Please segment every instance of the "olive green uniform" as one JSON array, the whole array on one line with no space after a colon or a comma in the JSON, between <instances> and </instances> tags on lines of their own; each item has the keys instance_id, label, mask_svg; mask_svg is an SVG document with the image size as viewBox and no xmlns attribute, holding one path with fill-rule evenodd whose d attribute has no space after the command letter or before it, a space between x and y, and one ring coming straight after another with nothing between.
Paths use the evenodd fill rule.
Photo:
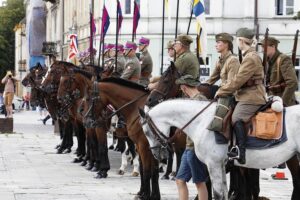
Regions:
<instances>
[{"instance_id":1,"label":"olive green uniform","mask_svg":"<svg viewBox=\"0 0 300 200\"><path fill-rule=\"evenodd\" d=\"M187 75L192 75L194 79L199 79L199 75L200 67L197 57L189 50L176 57L175 66L179 72L182 76Z\"/></svg>"},{"instance_id":2,"label":"olive green uniform","mask_svg":"<svg viewBox=\"0 0 300 200\"><path fill-rule=\"evenodd\" d=\"M296 101L295 96L295 91L296 91L298 87L298 83L296 74L292 61L290 57L278 51L277 50L273 57L269 60L269 66L267 76L267 85L270 86L268 92L269 95L279 96L282 97L283 102L285 106L290 106L295 105Z\"/></svg>"},{"instance_id":3,"label":"olive green uniform","mask_svg":"<svg viewBox=\"0 0 300 200\"><path fill-rule=\"evenodd\" d=\"M138 83L141 75L141 66L139 61L137 57L136 56L129 58L129 57L127 58L123 73L121 76L121 78L125 79Z\"/></svg>"},{"instance_id":4,"label":"olive green uniform","mask_svg":"<svg viewBox=\"0 0 300 200\"><path fill-rule=\"evenodd\" d=\"M153 68L153 63L152 58L148 51L149 50L146 50L142 52L141 61L141 73L140 84L147 86L149 84L151 75Z\"/></svg>"}]
</instances>

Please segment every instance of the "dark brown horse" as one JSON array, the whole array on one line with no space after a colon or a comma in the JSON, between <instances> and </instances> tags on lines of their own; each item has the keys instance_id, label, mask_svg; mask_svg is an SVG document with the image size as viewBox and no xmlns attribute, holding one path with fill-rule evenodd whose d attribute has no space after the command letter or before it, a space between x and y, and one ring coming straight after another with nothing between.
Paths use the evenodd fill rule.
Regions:
<instances>
[{"instance_id":1,"label":"dark brown horse","mask_svg":"<svg viewBox=\"0 0 300 200\"><path fill-rule=\"evenodd\" d=\"M154 158L149 148L148 142L143 132L139 119L138 108L143 107L148 93L143 86L121 79L115 78L110 78L102 80L98 85L99 93L99 99L102 102L96 105L103 110L105 110L106 106L110 104L116 109L117 109L119 113L125 117L125 121L127 126L128 136L136 145L137 150L140 156L140 160L141 185L140 190L138 194L140 199L154 199L152 200L160 199L160 194L158 180L159 176L158 171L158 163ZM152 184L150 187L150 180Z\"/></svg>"},{"instance_id":2,"label":"dark brown horse","mask_svg":"<svg viewBox=\"0 0 300 200\"><path fill-rule=\"evenodd\" d=\"M259 199L259 194L260 190L259 185L259 170L253 169L240 168L237 171L237 167L233 167L235 175L231 176L230 190L228 194L232 194L231 199L241 199L254 200ZM164 73L159 81L157 88L150 93L147 100L146 105L153 106L162 101L167 99L176 97L179 93L179 86L175 84L175 80L181 76L172 62L171 65ZM300 199L300 172L299 161L296 155L286 162L292 175L293 179L293 187L292 200ZM213 99L216 88L212 88L208 85L202 85L197 88L201 92L210 99Z\"/></svg>"}]
</instances>

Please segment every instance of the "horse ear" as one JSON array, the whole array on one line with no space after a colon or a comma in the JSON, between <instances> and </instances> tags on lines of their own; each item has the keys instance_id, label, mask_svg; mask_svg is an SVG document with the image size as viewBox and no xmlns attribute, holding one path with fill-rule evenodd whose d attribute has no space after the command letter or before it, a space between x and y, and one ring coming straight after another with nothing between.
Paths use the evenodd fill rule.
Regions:
<instances>
[{"instance_id":1,"label":"horse ear","mask_svg":"<svg viewBox=\"0 0 300 200\"><path fill-rule=\"evenodd\" d=\"M142 119L145 119L146 115L146 114L143 109L139 108L139 114Z\"/></svg>"}]
</instances>

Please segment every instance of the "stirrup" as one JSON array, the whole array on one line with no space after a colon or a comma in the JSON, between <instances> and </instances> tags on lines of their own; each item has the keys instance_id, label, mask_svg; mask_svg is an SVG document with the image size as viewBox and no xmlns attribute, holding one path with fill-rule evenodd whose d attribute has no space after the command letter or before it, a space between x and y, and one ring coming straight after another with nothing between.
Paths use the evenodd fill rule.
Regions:
<instances>
[{"instance_id":1,"label":"stirrup","mask_svg":"<svg viewBox=\"0 0 300 200\"><path fill-rule=\"evenodd\" d=\"M240 151L238 146L236 145L234 146L233 146L227 154L228 155L228 159L230 160L239 159L240 157ZM230 153L235 153L238 155L234 156L230 157L230 155L229 157Z\"/></svg>"}]
</instances>

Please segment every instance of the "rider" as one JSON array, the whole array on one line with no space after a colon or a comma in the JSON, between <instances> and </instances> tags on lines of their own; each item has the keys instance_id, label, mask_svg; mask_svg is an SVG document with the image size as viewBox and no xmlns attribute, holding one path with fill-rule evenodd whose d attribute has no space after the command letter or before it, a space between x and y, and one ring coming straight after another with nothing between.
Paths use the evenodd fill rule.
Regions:
<instances>
[{"instance_id":1,"label":"rider","mask_svg":"<svg viewBox=\"0 0 300 200\"><path fill-rule=\"evenodd\" d=\"M244 123L248 121L255 113L260 107L266 103L266 94L265 89L263 84L264 72L261 59L258 54L253 47L250 46L253 44L254 31L250 29L246 28L240 28L237 32L237 42L238 46L241 50L243 55L243 60L236 76L231 80L220 87L216 94L216 97L225 97L234 93L237 104L233 113L232 118L232 123L234 127L234 132L237 139L238 147L232 149L228 154L229 158L233 159L237 159L241 164L245 164L245 154L246 132L244 129Z\"/></svg>"},{"instance_id":2,"label":"rider","mask_svg":"<svg viewBox=\"0 0 300 200\"><path fill-rule=\"evenodd\" d=\"M121 78L125 79L138 83L141 75L141 66L137 57L136 56L136 51L137 47L136 43L128 41L125 45L124 50L125 48L125 54L124 54L127 58L123 74L122 73Z\"/></svg>"},{"instance_id":3,"label":"rider","mask_svg":"<svg viewBox=\"0 0 300 200\"><path fill-rule=\"evenodd\" d=\"M291 106L296 104L295 92L298 87L298 83L296 73L292 61L290 57L282 53L278 49L278 43L281 43L276 38L272 37L268 37L267 43L264 39L260 44L264 46L268 44L266 53L268 60L268 70L266 76L266 80L268 95L280 96L282 98L284 106ZM261 49L265 50L264 48Z\"/></svg>"},{"instance_id":4,"label":"rider","mask_svg":"<svg viewBox=\"0 0 300 200\"><path fill-rule=\"evenodd\" d=\"M140 84L147 86L149 83L149 79L150 79L153 68L153 65L152 58L149 52L148 51L148 47L150 43L150 39L143 37L139 39L139 50L142 54L140 58L141 64L141 73Z\"/></svg>"},{"instance_id":5,"label":"rider","mask_svg":"<svg viewBox=\"0 0 300 200\"><path fill-rule=\"evenodd\" d=\"M115 58L116 52L117 54L117 69L115 69L115 64L112 66L114 67L113 74L111 75L118 77L120 77L124 70L124 69L126 62L124 55L124 46L122 44L118 44L118 46L114 45L110 52L110 56L111 58Z\"/></svg>"},{"instance_id":6,"label":"rider","mask_svg":"<svg viewBox=\"0 0 300 200\"><path fill-rule=\"evenodd\" d=\"M192 37L188 35L184 34L180 34L175 40L173 47L175 49L176 55L175 67L177 68L179 72L182 76L185 75L189 74L189 75L193 76L193 78L198 80L199 79L199 75L200 67L197 57L190 51L190 45L193 41Z\"/></svg>"},{"instance_id":7,"label":"rider","mask_svg":"<svg viewBox=\"0 0 300 200\"><path fill-rule=\"evenodd\" d=\"M220 79L221 79L220 87L221 86L226 84L228 80L232 80L235 75L238 71L240 64L238 58L232 53L233 49L233 38L230 34L226 33L220 33L215 36L216 44L215 46L217 51L220 55L219 59L217 62L213 72L210 77L206 82L207 84L212 85ZM222 131L222 121L222 117L230 110L226 110L222 113L225 109L219 108L221 109L217 109L216 116L211 123L208 128L209 130L216 131ZM232 98L228 97L230 98L219 98L218 102L218 106L229 105ZM230 97L233 94L229 95ZM220 122L220 118L221 120L221 124ZM225 106L228 107L230 106Z\"/></svg>"},{"instance_id":8,"label":"rider","mask_svg":"<svg viewBox=\"0 0 300 200\"><path fill-rule=\"evenodd\" d=\"M179 199L188 199L188 192L187 183L192 177L198 192L198 199L203 200L208 200L208 193L207 188L205 183L208 177L207 166L199 160L196 155L194 149L194 144L192 140L188 137L186 139L186 148L182 156L180 166L176 176L176 182L178 190L179 195ZM201 100L207 100L198 90L196 86L199 84L199 81L195 79L192 75L185 75L180 77L180 78L176 80L176 84L179 84L181 89L185 95L192 99Z\"/></svg>"}]
</instances>

